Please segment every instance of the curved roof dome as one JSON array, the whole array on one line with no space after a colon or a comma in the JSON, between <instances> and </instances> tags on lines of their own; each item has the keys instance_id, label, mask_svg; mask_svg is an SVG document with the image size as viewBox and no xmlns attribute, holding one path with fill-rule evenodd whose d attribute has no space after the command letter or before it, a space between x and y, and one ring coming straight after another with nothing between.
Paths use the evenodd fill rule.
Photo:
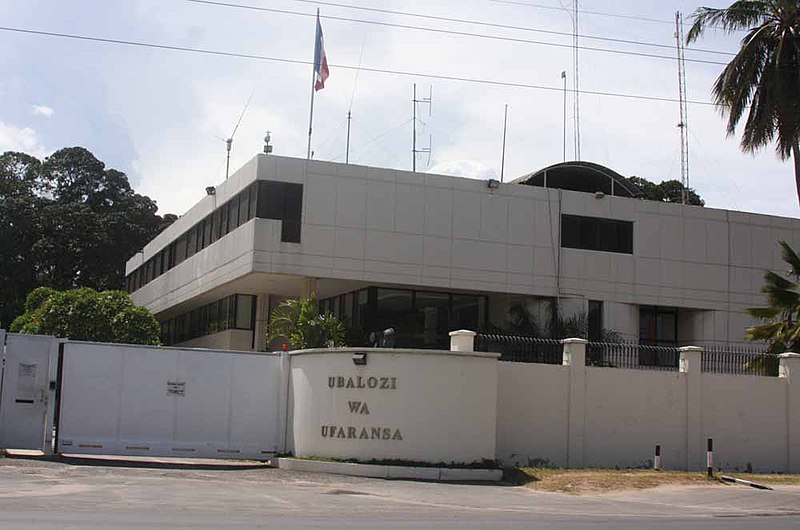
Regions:
<instances>
[{"instance_id":1,"label":"curved roof dome","mask_svg":"<svg viewBox=\"0 0 800 530\"><path fill-rule=\"evenodd\" d=\"M620 174L608 168L598 164L582 161L571 161L556 164L513 180L512 183L593 193L602 192L608 195L627 197L637 197L641 195L641 190Z\"/></svg>"}]
</instances>

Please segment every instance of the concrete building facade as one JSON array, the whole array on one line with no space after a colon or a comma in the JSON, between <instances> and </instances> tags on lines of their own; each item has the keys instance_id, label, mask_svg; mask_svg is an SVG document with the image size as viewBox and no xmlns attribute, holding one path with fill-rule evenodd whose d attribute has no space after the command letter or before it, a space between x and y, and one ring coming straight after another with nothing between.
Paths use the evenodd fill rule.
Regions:
<instances>
[{"instance_id":1,"label":"concrete building facade","mask_svg":"<svg viewBox=\"0 0 800 530\"><path fill-rule=\"evenodd\" d=\"M448 330L503 327L511 306L521 305L542 316L550 300L558 299L565 314L588 313L591 333L597 326L618 331L625 339L657 344L743 343L745 330L754 323L743 311L766 302L760 290L765 269L783 270L778 240L800 246L800 220L570 190L271 156L258 155L217 187L127 262L127 285L135 302L150 309L161 320L166 344L236 349L267 350L266 327L270 310L285 298L316 294L322 304L362 334L392 326L397 330L397 347L440 348L449 343Z\"/></svg>"}]
</instances>

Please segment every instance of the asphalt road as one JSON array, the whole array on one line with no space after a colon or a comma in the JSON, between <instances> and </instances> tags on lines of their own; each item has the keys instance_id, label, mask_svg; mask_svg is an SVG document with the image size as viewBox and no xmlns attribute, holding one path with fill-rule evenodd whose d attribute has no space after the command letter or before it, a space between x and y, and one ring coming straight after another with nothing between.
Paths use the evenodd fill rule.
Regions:
<instances>
[{"instance_id":1,"label":"asphalt road","mask_svg":"<svg viewBox=\"0 0 800 530\"><path fill-rule=\"evenodd\" d=\"M741 529L762 526L775 530L800 528L800 487L783 487L770 492L735 486L668 488L639 492L583 496L533 492L525 488L497 485L450 484L372 479L292 472L256 466L209 466L74 460L55 462L0 457L0 530L161 528L178 530L215 528L348 529L552 529Z\"/></svg>"}]
</instances>

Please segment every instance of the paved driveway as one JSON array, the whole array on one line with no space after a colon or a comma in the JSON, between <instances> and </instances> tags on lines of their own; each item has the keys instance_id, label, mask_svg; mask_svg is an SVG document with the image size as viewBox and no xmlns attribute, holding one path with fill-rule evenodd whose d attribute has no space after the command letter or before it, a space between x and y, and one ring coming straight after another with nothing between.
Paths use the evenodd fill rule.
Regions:
<instances>
[{"instance_id":1,"label":"paved driveway","mask_svg":"<svg viewBox=\"0 0 800 530\"><path fill-rule=\"evenodd\" d=\"M0 529L87 528L379 528L459 528L645 528L745 528L767 523L771 529L800 528L800 487L781 487L771 492L735 486L672 488L617 494L579 496L533 492L524 488L499 485L450 484L358 478L283 471L258 465L196 465L72 459L50 461L16 458L0 458Z\"/></svg>"}]
</instances>

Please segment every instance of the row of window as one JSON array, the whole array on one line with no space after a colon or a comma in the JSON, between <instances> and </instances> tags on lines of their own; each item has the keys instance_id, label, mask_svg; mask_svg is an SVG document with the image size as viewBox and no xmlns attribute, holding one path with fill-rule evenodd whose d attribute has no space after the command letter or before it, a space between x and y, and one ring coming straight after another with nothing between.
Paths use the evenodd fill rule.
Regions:
<instances>
[{"instance_id":1,"label":"row of window","mask_svg":"<svg viewBox=\"0 0 800 530\"><path fill-rule=\"evenodd\" d=\"M561 246L567 248L612 252L629 254L633 254L633 222L565 214L561 215Z\"/></svg>"},{"instance_id":2,"label":"row of window","mask_svg":"<svg viewBox=\"0 0 800 530\"><path fill-rule=\"evenodd\" d=\"M217 208L210 214L126 277L126 288L129 293L135 291L255 217L281 221L281 242L300 243L303 185L299 184L273 181L257 181Z\"/></svg>"},{"instance_id":3,"label":"row of window","mask_svg":"<svg viewBox=\"0 0 800 530\"><path fill-rule=\"evenodd\" d=\"M164 345L171 345L184 342L199 337L230 329L247 330L253 330L255 325L256 296L252 295L235 294L193 310L168 320L161 322L161 340Z\"/></svg>"},{"instance_id":4,"label":"row of window","mask_svg":"<svg viewBox=\"0 0 800 530\"><path fill-rule=\"evenodd\" d=\"M320 311L333 313L355 331L349 339L356 345L367 345L370 332L393 328L395 332L395 347L449 349L449 332L455 329L481 329L485 326L487 317L487 297L478 295L371 287L320 301Z\"/></svg>"}]
</instances>

